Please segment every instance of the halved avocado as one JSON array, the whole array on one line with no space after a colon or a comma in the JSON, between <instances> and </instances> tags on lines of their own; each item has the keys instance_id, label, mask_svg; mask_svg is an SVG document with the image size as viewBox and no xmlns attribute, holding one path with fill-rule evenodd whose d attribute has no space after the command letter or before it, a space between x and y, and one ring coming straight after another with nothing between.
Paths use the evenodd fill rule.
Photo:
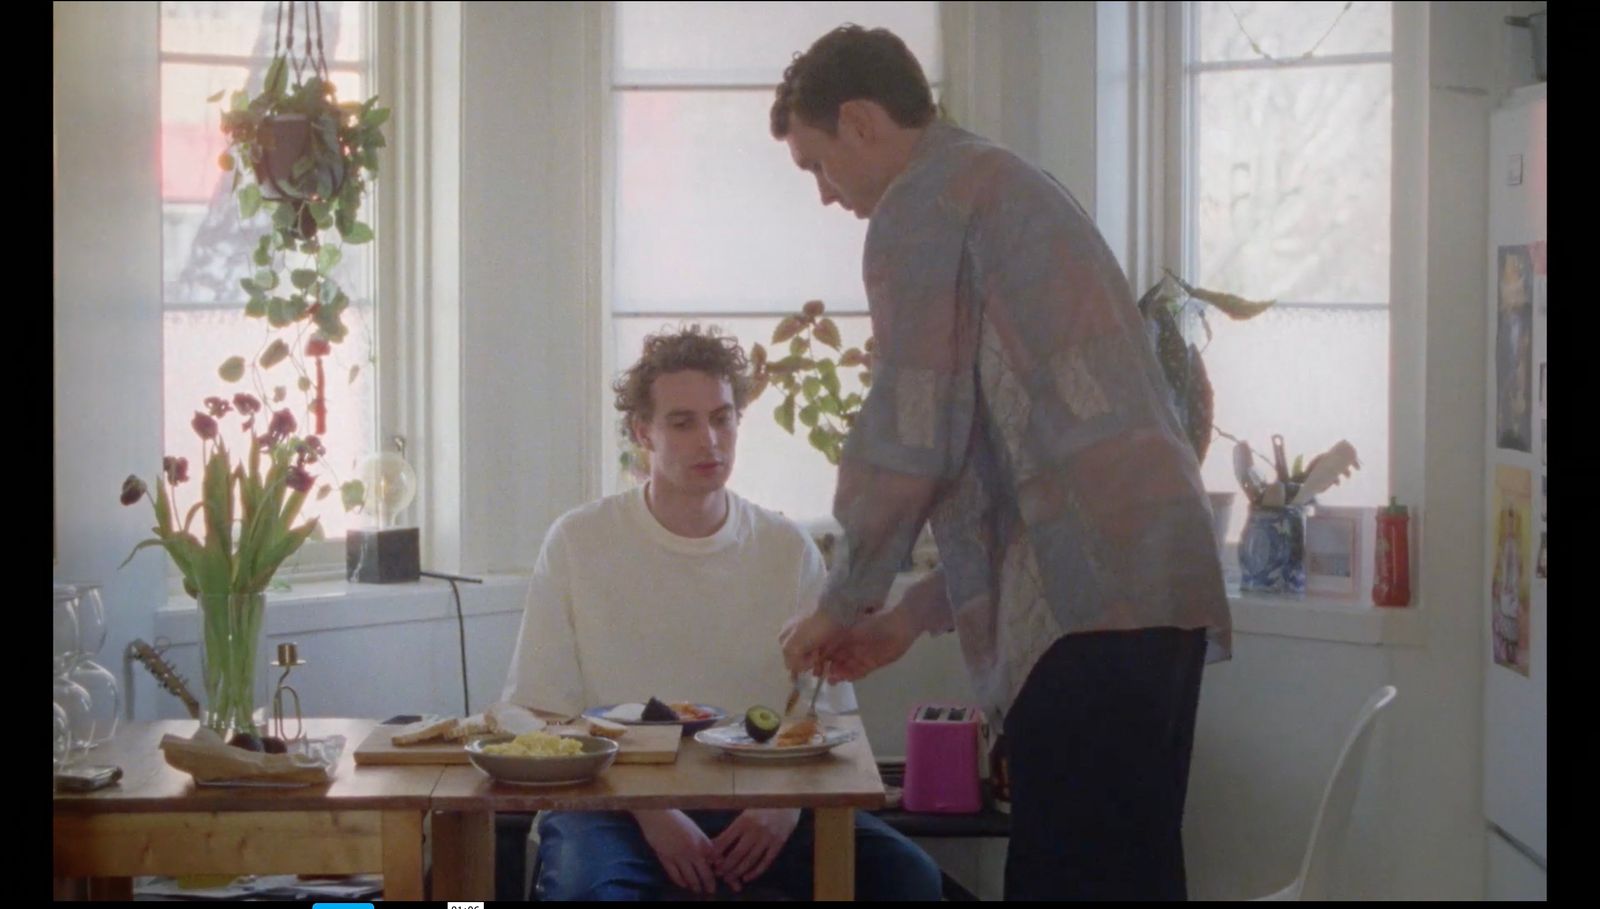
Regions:
<instances>
[{"instance_id":1,"label":"halved avocado","mask_svg":"<svg viewBox=\"0 0 1600 909\"><path fill-rule=\"evenodd\" d=\"M781 718L779 714L770 708L758 705L750 708L745 715L745 730L752 739L759 743L765 743L776 735L781 725Z\"/></svg>"}]
</instances>

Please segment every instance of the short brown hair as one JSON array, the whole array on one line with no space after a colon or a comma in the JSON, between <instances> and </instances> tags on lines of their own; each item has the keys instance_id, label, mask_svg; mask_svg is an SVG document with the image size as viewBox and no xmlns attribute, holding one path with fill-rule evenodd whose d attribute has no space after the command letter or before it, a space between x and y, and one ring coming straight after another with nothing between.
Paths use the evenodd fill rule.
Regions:
<instances>
[{"instance_id":1,"label":"short brown hair","mask_svg":"<svg viewBox=\"0 0 1600 909\"><path fill-rule=\"evenodd\" d=\"M772 137L782 140L789 134L791 114L799 116L810 125L836 136L840 105L849 100L866 99L879 103L899 126L911 129L929 124L937 114L931 89L918 61L900 38L885 28L868 29L848 23L820 37L804 54L797 54L785 71L770 112Z\"/></svg>"},{"instance_id":2,"label":"short brown hair","mask_svg":"<svg viewBox=\"0 0 1600 909\"><path fill-rule=\"evenodd\" d=\"M653 383L661 375L693 370L728 382L732 390L736 412L743 413L751 387L748 359L735 338L723 336L715 326L705 327L696 324L647 336L639 359L612 383L616 408L621 414L623 432L631 437L631 419L635 417L648 422L654 414Z\"/></svg>"}]
</instances>

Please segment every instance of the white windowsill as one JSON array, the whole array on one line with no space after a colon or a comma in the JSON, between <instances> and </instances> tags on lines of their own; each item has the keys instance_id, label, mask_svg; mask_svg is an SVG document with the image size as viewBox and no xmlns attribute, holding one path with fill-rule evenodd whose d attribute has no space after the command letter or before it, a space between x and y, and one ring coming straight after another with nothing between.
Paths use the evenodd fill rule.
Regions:
<instances>
[{"instance_id":1,"label":"white windowsill","mask_svg":"<svg viewBox=\"0 0 1600 909\"><path fill-rule=\"evenodd\" d=\"M267 591L266 634L277 635L344 629L375 625L455 619L455 603L448 581L424 577L417 582L393 584L361 584L340 580L298 582L287 590ZM524 574L491 574L482 576L483 584L458 582L463 617L522 612L530 579ZM171 598L155 615L155 635L180 645L196 643L198 636L198 610L193 600L184 594Z\"/></svg>"},{"instance_id":2,"label":"white windowsill","mask_svg":"<svg viewBox=\"0 0 1600 909\"><path fill-rule=\"evenodd\" d=\"M289 590L268 592L267 633L275 635L344 629L374 625L453 619L454 603L448 582L426 578L414 583L380 585L356 584L341 580L301 582ZM1356 600L1312 596L1300 597L1246 594L1230 589L1229 601L1234 633L1286 637L1362 645L1420 646L1426 640L1426 625L1420 604L1401 608L1378 607ZM459 583L464 617L521 612L524 607L528 581L527 575L499 574L483 576L484 584ZM198 616L193 600L181 594L172 598L155 616L155 635L180 646L197 642ZM890 599L924 572L902 574Z\"/></svg>"},{"instance_id":3,"label":"white windowsill","mask_svg":"<svg viewBox=\"0 0 1600 909\"><path fill-rule=\"evenodd\" d=\"M1286 637L1365 645L1421 646L1427 638L1425 621L1419 604L1396 608L1380 607L1358 600L1311 596L1300 597L1259 594L1241 594L1230 589L1229 601L1234 633Z\"/></svg>"}]
</instances>

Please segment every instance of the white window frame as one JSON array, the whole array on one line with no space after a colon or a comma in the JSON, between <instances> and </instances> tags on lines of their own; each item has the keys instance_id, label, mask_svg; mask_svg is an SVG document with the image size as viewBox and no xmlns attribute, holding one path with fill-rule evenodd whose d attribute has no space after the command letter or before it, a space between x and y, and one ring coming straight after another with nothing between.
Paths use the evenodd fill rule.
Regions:
<instances>
[{"instance_id":1,"label":"white window frame","mask_svg":"<svg viewBox=\"0 0 1600 909\"><path fill-rule=\"evenodd\" d=\"M1150 287L1167 264L1183 261L1184 79L1181 50L1185 4L1152 0L1103 0L1096 4L1101 64L1097 71L1097 104L1111 106L1097 113L1097 177L1098 219L1116 226L1108 237L1134 287ZM1389 494L1413 508L1413 551L1420 564L1427 519L1418 509L1426 494L1425 415L1427 316L1427 244L1428 5L1394 2L1393 58L1390 286ZM1422 571L1412 572L1413 604L1423 604ZM1421 633L1408 624L1397 640ZM1385 625L1380 639L1388 642L1394 630ZM1234 558L1231 545L1224 558Z\"/></svg>"},{"instance_id":2,"label":"white window frame","mask_svg":"<svg viewBox=\"0 0 1600 909\"><path fill-rule=\"evenodd\" d=\"M600 379L595 404L601 417L598 477L602 496L620 492L620 442L610 383L625 365L617 362L615 351L614 280L617 136L616 92L634 87L631 83L615 83L616 2L599 2L600 60L598 90L600 107L602 164L599 185L601 248L598 264L599 306L598 331ZM971 52L972 2L939 2L940 38L944 60L942 77L935 90L942 103L959 118L961 102L974 94L970 86L973 69L966 59ZM724 318L781 318L786 312L743 311L681 312L649 311L624 313L621 318L672 321L706 321ZM764 83L686 83L670 85L670 90L679 91L775 88ZM866 307L830 309L828 314L837 318L868 317ZM830 517L813 522L828 529L836 526ZM955 88L958 73L964 82L962 88Z\"/></svg>"},{"instance_id":3,"label":"white window frame","mask_svg":"<svg viewBox=\"0 0 1600 909\"><path fill-rule=\"evenodd\" d=\"M371 57L369 90L393 111L386 133L387 143L369 201L375 248L373 283L377 446L392 451L399 439L412 466L430 481L409 510L422 535L423 563L442 554L452 564L459 561L460 511L445 504L459 499L459 482L429 467L459 462L460 432L459 387L459 348L447 339L459 333L459 297L448 289L459 286L460 252L448 239L458 235L459 207L453 203L460 157L459 102L450 100L449 90L459 87L460 4L399 4L371 2L365 24ZM273 582L291 585L346 578L346 542L342 537L308 541L282 565ZM165 568L169 596L182 596L182 576L168 560Z\"/></svg>"},{"instance_id":4,"label":"white window frame","mask_svg":"<svg viewBox=\"0 0 1600 909\"><path fill-rule=\"evenodd\" d=\"M1415 506L1423 499L1423 376L1426 320L1425 259L1421 245L1425 222L1425 197L1414 189L1426 185L1426 12L1398 0L1393 4L1394 28L1390 54L1339 55L1342 62L1388 60L1392 67L1391 237L1389 302L1391 371L1389 395L1389 494ZM1192 39L1190 21L1193 2L1131 2L1136 51L1145 57L1139 64L1147 89L1133 98L1134 117L1145 126L1143 143L1154 160L1133 170L1136 177L1133 246L1157 253L1139 257L1130 271L1136 287L1149 286L1161 272L1161 263L1177 263L1181 274L1194 259L1192 244L1184 229L1189 220L1185 187L1192 174L1194 121L1185 94L1187 88L1183 41ZM1277 306L1337 309L1351 304L1278 301ZM1309 62L1290 66L1319 66L1327 62Z\"/></svg>"}]
</instances>

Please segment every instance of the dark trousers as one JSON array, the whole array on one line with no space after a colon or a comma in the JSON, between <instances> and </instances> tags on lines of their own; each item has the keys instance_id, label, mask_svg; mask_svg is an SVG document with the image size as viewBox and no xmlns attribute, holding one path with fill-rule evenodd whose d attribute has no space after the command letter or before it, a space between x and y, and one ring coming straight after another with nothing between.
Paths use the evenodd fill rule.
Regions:
<instances>
[{"instance_id":1,"label":"dark trousers","mask_svg":"<svg viewBox=\"0 0 1600 909\"><path fill-rule=\"evenodd\" d=\"M1005 875L1005 899L1096 900L1183 900L1187 897L1181 831L1205 645L1202 629L1152 628L1137 631L1073 634L1058 639L1035 665L1004 721L1012 789L1012 830Z\"/></svg>"}]
</instances>

